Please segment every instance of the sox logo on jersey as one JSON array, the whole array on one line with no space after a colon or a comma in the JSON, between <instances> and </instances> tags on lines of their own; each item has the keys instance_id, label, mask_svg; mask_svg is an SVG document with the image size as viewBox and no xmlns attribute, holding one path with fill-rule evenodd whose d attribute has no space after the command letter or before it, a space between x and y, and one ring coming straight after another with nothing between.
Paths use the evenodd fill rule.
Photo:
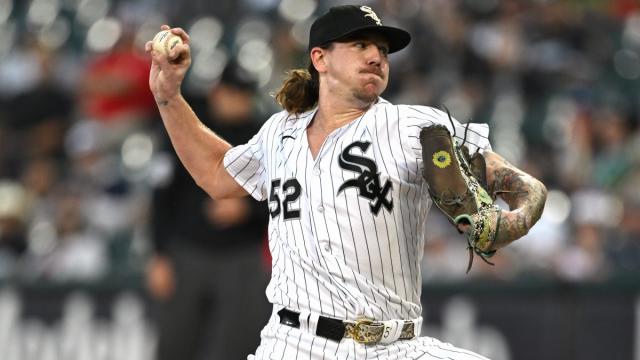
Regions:
<instances>
[{"instance_id":1,"label":"sox logo on jersey","mask_svg":"<svg viewBox=\"0 0 640 360\"><path fill-rule=\"evenodd\" d=\"M358 189L358 195L374 202L370 204L371 211L377 215L383 205L389 211L393 208L393 199L387 199L387 195L392 189L392 184L388 179L381 188L380 174L376 163L371 159L353 154L349 151L354 148L359 148L364 154L372 143L357 141L347 146L340 156L339 161L339 165L344 169L354 172L359 173L359 177L345 181L338 189L338 194L349 187L354 187Z\"/></svg>"}]
</instances>

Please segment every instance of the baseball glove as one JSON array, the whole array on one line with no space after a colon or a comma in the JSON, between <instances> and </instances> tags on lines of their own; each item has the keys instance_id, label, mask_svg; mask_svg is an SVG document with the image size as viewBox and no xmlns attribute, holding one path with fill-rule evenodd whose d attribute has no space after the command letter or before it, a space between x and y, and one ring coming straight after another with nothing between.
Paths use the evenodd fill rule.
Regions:
<instances>
[{"instance_id":1,"label":"baseball glove","mask_svg":"<svg viewBox=\"0 0 640 360\"><path fill-rule=\"evenodd\" d=\"M479 255L485 262L494 265L486 259L496 254L492 247L499 229L501 211L486 190L486 165L481 154L476 153L471 157L463 140L463 145L458 145L445 126L439 125L422 128L420 135L424 168L423 177L427 182L429 194L433 202L449 219L456 228L462 233L458 225L462 224L469 225L465 235L467 239L469 254L468 273L473 263L474 254Z\"/></svg>"}]
</instances>

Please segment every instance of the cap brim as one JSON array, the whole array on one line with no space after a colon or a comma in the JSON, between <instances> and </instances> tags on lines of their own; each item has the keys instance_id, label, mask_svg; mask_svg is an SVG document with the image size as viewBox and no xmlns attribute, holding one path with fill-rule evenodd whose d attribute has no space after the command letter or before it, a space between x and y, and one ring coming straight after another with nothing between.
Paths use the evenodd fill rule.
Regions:
<instances>
[{"instance_id":1,"label":"cap brim","mask_svg":"<svg viewBox=\"0 0 640 360\"><path fill-rule=\"evenodd\" d=\"M327 42L331 42L340 40L360 32L366 31L370 31L378 33L387 39L389 47L389 53L393 53L403 49L411 42L411 35L407 31L394 27L374 25L366 26L353 29L330 40Z\"/></svg>"}]
</instances>

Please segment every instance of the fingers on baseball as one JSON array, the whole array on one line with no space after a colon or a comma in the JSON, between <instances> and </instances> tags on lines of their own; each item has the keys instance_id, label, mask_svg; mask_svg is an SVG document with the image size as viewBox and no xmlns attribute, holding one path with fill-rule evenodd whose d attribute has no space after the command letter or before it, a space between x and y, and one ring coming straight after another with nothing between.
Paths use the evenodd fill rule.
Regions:
<instances>
[{"instance_id":1,"label":"fingers on baseball","mask_svg":"<svg viewBox=\"0 0 640 360\"><path fill-rule=\"evenodd\" d=\"M190 45L189 47L190 37L181 27L172 28L168 25L165 24L160 27L161 31L170 30L172 34L179 36L182 40L182 44L178 44L165 55L155 50L153 44L153 40L147 41L144 48L146 53L150 55L152 59L152 62L162 66L165 64L178 65L190 65Z\"/></svg>"},{"instance_id":2,"label":"fingers on baseball","mask_svg":"<svg viewBox=\"0 0 640 360\"><path fill-rule=\"evenodd\" d=\"M188 44L183 43L175 46L168 54L168 61L172 64L182 64L190 58L190 48Z\"/></svg>"},{"instance_id":3,"label":"fingers on baseball","mask_svg":"<svg viewBox=\"0 0 640 360\"><path fill-rule=\"evenodd\" d=\"M190 43L190 37L185 30L179 27L175 27L177 28L172 28L171 31L172 34L180 36L181 40L182 38L183 43L188 44Z\"/></svg>"},{"instance_id":4,"label":"fingers on baseball","mask_svg":"<svg viewBox=\"0 0 640 360\"><path fill-rule=\"evenodd\" d=\"M189 44L190 42L190 37L186 31L183 28L179 27L171 28L168 24L167 26L166 24L161 26L161 30L170 30L172 34L179 36L183 42L184 43Z\"/></svg>"}]
</instances>

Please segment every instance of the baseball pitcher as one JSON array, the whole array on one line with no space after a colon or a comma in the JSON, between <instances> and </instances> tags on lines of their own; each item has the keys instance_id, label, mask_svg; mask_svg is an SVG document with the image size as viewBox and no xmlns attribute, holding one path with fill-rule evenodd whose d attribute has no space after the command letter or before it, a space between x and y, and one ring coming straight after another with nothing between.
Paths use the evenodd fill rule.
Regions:
<instances>
[{"instance_id":1,"label":"baseball pitcher","mask_svg":"<svg viewBox=\"0 0 640 360\"><path fill-rule=\"evenodd\" d=\"M291 71L275 97L284 110L270 117L249 143L233 147L201 124L183 98L179 87L191 62L188 34L178 27L170 30L184 40L166 55L153 50L151 41L145 46L153 61L149 82L163 120L178 155L197 183L215 199L247 195L270 202L269 244L272 257L272 276L266 292L274 312L261 333L261 343L251 359L486 359L480 355L428 337L421 337L421 281L420 270L426 217L433 203L465 237L469 250L469 268L477 257L488 262L496 251L527 233L541 215L546 196L544 185L491 151L486 124L463 125L444 112L425 106L394 105L381 97L390 76L388 55L406 47L411 39L409 32L385 25L371 7L349 5L334 7L313 22L309 36L309 67ZM509 210L499 208L493 203L499 195L509 206Z\"/></svg>"}]
</instances>

